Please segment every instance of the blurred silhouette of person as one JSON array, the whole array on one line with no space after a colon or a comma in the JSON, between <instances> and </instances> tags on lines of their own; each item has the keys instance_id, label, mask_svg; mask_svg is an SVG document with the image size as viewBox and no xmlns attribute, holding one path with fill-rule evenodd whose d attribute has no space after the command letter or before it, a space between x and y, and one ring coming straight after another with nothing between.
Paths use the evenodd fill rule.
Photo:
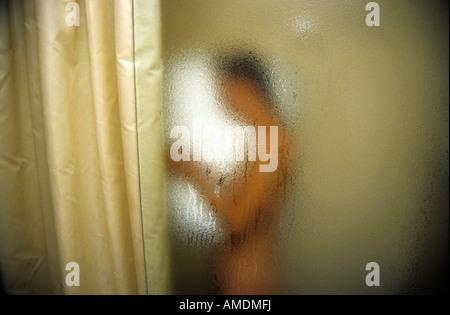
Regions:
<instances>
[{"instance_id":1,"label":"blurred silhouette of person","mask_svg":"<svg viewBox=\"0 0 450 315\"><path fill-rule=\"evenodd\" d=\"M260 165L268 163L259 160L242 162L247 163L245 176L223 175L218 182L209 175L209 171L198 162L185 161L175 162L169 159L170 167L174 168L197 188L207 202L209 202L228 227L231 238L229 249L219 248L215 256L215 280L216 294L278 294L276 267L272 259L274 251L271 233L278 210L285 191L284 186L285 173L287 166L288 137L274 108L269 89L269 79L266 71L257 57L250 53L243 54L232 54L220 59L218 69L218 85L221 97L226 110L238 116L258 131L258 126L266 126L266 148L270 148L270 126L278 126L278 168L273 172L260 172ZM219 192L215 187L220 187Z\"/></svg>"}]
</instances>

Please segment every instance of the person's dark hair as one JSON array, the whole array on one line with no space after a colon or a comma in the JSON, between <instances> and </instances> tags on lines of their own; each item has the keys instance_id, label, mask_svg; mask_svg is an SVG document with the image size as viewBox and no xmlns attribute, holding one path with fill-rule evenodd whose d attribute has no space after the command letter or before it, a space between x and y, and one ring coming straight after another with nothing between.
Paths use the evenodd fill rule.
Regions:
<instances>
[{"instance_id":1,"label":"person's dark hair","mask_svg":"<svg viewBox=\"0 0 450 315\"><path fill-rule=\"evenodd\" d=\"M241 51L219 57L218 64L218 69L220 74L232 79L233 78L244 78L250 80L264 96L268 102L272 103L269 74L263 63L262 59L254 53L250 51L245 52Z\"/></svg>"}]
</instances>

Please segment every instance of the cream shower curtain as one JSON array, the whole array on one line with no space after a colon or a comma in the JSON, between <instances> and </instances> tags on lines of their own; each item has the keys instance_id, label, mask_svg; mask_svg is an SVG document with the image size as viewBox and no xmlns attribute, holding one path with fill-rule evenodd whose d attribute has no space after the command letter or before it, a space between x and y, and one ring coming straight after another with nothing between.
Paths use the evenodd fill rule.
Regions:
<instances>
[{"instance_id":1,"label":"cream shower curtain","mask_svg":"<svg viewBox=\"0 0 450 315\"><path fill-rule=\"evenodd\" d=\"M146 281L142 230L135 86L133 15L133 2L129 0L105 1L78 1L80 16L79 26L68 26L66 21L68 1L57 0L25 1L1 1L0 9L0 272L6 292L10 294L129 294L164 293L164 279L161 275L161 260L147 261L148 285ZM142 101L154 102L147 114L149 118L159 111L158 71L149 71L147 76L154 94L143 96ZM146 1L153 8L154 26L148 25L149 32L154 32L152 46L153 56L148 67L158 68L158 1ZM66 266L70 262L77 262L80 268L80 286L69 287L65 284ZM158 215L162 210L156 206L161 200L149 200L145 206L156 214L155 224L159 224ZM162 166L156 163L150 165L158 174ZM158 257L159 252L155 251L152 257ZM155 139L159 136L155 127Z\"/></svg>"}]
</instances>

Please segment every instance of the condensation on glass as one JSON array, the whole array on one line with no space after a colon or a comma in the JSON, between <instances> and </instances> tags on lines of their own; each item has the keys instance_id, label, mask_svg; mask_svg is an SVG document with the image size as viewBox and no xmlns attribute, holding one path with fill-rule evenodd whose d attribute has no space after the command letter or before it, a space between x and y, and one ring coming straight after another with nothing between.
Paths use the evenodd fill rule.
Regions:
<instances>
[{"instance_id":1,"label":"condensation on glass","mask_svg":"<svg viewBox=\"0 0 450 315\"><path fill-rule=\"evenodd\" d=\"M448 75L448 54L439 27L446 20L439 11L418 1L405 11L401 4L379 1L383 13L381 29L369 29L365 23L366 8L357 1L336 2L294 1L166 1L162 1L162 31L164 66L164 133L168 167L167 180L167 212L170 229L174 293L191 294L215 293L401 293L434 291L437 287L430 278L436 280L448 261L448 251L440 256L436 254L448 243L448 214L445 210L448 203L448 131L444 126L448 118ZM214 159L214 143L226 148L226 126L257 126L266 123L277 125L284 149L280 149L280 168L265 186L246 190L247 185L256 185L260 177L251 177L256 162ZM189 132L190 162L174 162L168 153L175 140L170 134L174 126L184 126ZM373 260L381 266L383 278L381 288L367 288L365 265ZM201 141L211 144L211 160L193 161L196 131L201 123ZM234 217L221 207L221 197L233 209L252 209L257 199L268 201L258 205L249 216ZM233 92L248 100L249 105L240 112L230 99Z\"/></svg>"}]
</instances>

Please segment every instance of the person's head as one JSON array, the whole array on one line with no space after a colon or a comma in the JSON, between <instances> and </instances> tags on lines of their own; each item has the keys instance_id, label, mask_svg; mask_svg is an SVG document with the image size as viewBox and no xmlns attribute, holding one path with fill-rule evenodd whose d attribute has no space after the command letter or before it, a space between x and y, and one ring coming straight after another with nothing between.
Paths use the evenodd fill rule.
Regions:
<instances>
[{"instance_id":1,"label":"person's head","mask_svg":"<svg viewBox=\"0 0 450 315\"><path fill-rule=\"evenodd\" d=\"M248 88L252 89L265 99L265 103L272 103L271 96L269 75L268 70L264 67L262 59L250 51L248 52L240 52L228 54L219 58L218 63L219 80L222 87L228 84L233 83L237 85L244 85Z\"/></svg>"}]
</instances>

